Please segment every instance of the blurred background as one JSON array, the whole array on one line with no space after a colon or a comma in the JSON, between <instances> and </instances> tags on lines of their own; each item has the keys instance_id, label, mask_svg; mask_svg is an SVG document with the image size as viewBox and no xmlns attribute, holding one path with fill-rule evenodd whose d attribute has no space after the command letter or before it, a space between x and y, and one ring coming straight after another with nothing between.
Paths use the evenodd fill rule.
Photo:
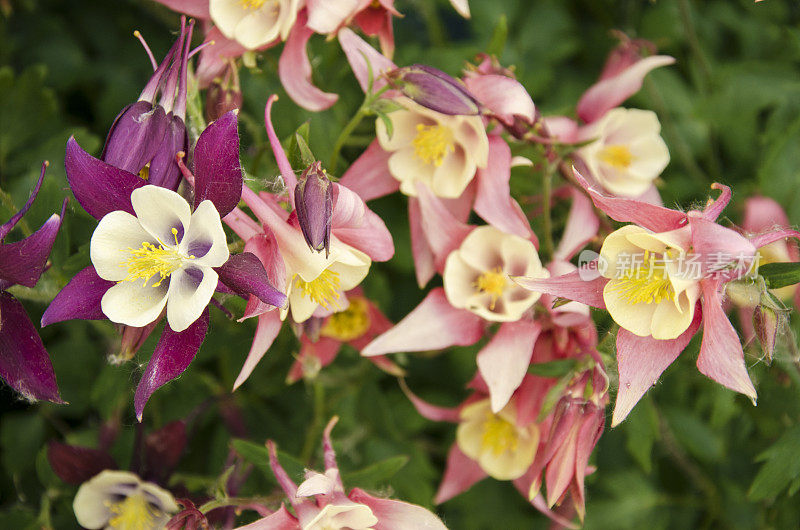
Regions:
<instances>
[{"instance_id":1,"label":"blurred background","mask_svg":"<svg viewBox=\"0 0 800 530\"><path fill-rule=\"evenodd\" d=\"M650 40L678 63L649 74L642 91L625 104L657 112L672 159L659 184L666 205L688 207L705 199L712 181L732 185L735 197L725 213L732 224L741 221L743 199L758 192L778 200L794 223L800 222L800 3L788 0L652 0L471 0L472 20L462 20L445 0L397 0L395 63L402 65L424 62L455 75L480 52L492 51L514 71L544 115L571 114L581 93L598 77L608 53L618 42L611 30ZM172 480L197 493L215 490L232 446L254 466L241 495L267 495L277 487L259 449L269 437L300 466L320 467L321 428L334 413L342 418L333 435L346 485L375 490L430 508L456 428L422 419L400 391L397 382L348 349L313 382L284 383L299 344L287 326L243 388L229 393L251 343L256 322L238 323L213 310L211 330L196 360L180 378L157 392L146 407L145 429L190 417L188 448ZM694 367L698 344L692 344L621 426L606 430L591 460L598 470L587 478L587 528L800 528L800 505L794 495L800 487L800 371L789 347L783 344L770 367L755 346L744 351L759 394L758 406L701 376ZM153 70L133 31L140 30L159 60L174 40L180 16L151 0L0 0L0 221L27 199L43 159L52 162L40 196L25 220L31 228L42 223L68 194L63 166L64 146L70 134L96 156L117 112L136 99ZM134 388L156 340L150 338L133 362L111 366L106 357L119 349L119 338L110 322L72 322L50 326L40 333L52 357L65 406L25 403L6 386L0 387L0 528L76 528L71 502L76 489L59 481L46 462L45 443L53 439L94 447L100 430L117 429L113 452L123 469L130 458L137 429L132 407ZM328 160L336 137L363 99L338 43L316 36L310 46L315 82L325 90L341 93L341 100L325 113L302 111L284 94L276 73L280 47L259 54L255 68L242 70L243 107L240 122L243 165L251 186L266 186L277 174L261 121L268 94L280 94L272 115L279 135L285 138L310 119L310 147L318 158ZM397 195L376 201L373 206L392 231L398 253L390 262L374 264L363 288L392 320L398 321L425 296L414 280L405 199ZM451 529L538 528L548 523L510 484L487 479L436 509ZM88 241L96 223L72 200L51 258L53 265L35 288L14 290L36 323L47 304L73 274L89 264ZM462 402L480 344L433 355L395 356L408 371L408 385L424 399L448 407ZM511 192L520 197L537 195L540 180L524 170L514 170ZM344 151L345 160L354 161L375 131L367 119ZM227 307L240 315L244 305L231 300ZM609 321L598 314L601 336Z\"/></svg>"}]
</instances>

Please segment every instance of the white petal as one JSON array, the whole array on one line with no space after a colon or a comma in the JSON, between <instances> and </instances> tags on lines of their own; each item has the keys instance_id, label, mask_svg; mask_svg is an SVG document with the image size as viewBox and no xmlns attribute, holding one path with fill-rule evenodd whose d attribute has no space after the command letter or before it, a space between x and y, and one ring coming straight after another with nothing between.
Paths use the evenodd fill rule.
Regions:
<instances>
[{"instance_id":1,"label":"white petal","mask_svg":"<svg viewBox=\"0 0 800 530\"><path fill-rule=\"evenodd\" d=\"M454 145L454 150L445 155L440 166L436 167L433 174L433 183L432 190L436 196L446 198L456 198L460 196L475 176L476 168L474 160L467 153L466 149L460 145Z\"/></svg>"},{"instance_id":2,"label":"white petal","mask_svg":"<svg viewBox=\"0 0 800 530\"><path fill-rule=\"evenodd\" d=\"M143 482L140 487L140 491L145 492L150 499L151 503L155 499L157 505L163 512L172 513L176 512L180 509L174 499L173 495L168 491L150 482Z\"/></svg>"},{"instance_id":3,"label":"white petal","mask_svg":"<svg viewBox=\"0 0 800 530\"><path fill-rule=\"evenodd\" d=\"M152 286L158 281L160 276L156 275L148 280L140 279L133 281L122 281L111 287L103 296L101 300L101 308L104 314L113 322L136 327L142 327L155 321L161 313L167 301L168 279L157 287Z\"/></svg>"},{"instance_id":4,"label":"white petal","mask_svg":"<svg viewBox=\"0 0 800 530\"><path fill-rule=\"evenodd\" d=\"M387 151L396 151L411 146L413 141L418 133L417 125L434 125L436 121L411 110L398 110L391 113L390 117L392 124L392 134L391 139L382 119L376 119L376 133L380 146Z\"/></svg>"},{"instance_id":5,"label":"white petal","mask_svg":"<svg viewBox=\"0 0 800 530\"><path fill-rule=\"evenodd\" d=\"M645 337L651 335L651 326L654 314L659 304L651 303L643 303L631 304L617 287L619 281L611 279L605 286L603 292L603 298L609 313L615 322L632 333L639 336ZM668 300L666 303L671 304Z\"/></svg>"},{"instance_id":6,"label":"white petal","mask_svg":"<svg viewBox=\"0 0 800 530\"><path fill-rule=\"evenodd\" d=\"M205 199L192 214L188 229L180 244L180 252L185 256L195 256L193 263L204 266L215 267L223 265L230 257L225 234L218 212L211 201Z\"/></svg>"},{"instance_id":7,"label":"white petal","mask_svg":"<svg viewBox=\"0 0 800 530\"><path fill-rule=\"evenodd\" d=\"M280 29L278 22L278 18L279 12L275 11L281 8L270 2L266 2L262 7L255 11L246 14L238 23L235 30L234 38L244 47L250 49L254 49L269 43L279 37Z\"/></svg>"},{"instance_id":8,"label":"white petal","mask_svg":"<svg viewBox=\"0 0 800 530\"><path fill-rule=\"evenodd\" d=\"M112 515L107 504L111 499L113 495L126 495L135 491L140 484L140 479L132 472L105 470L81 485L73 501L73 508L78 522L82 527L92 530L104 528Z\"/></svg>"},{"instance_id":9,"label":"white petal","mask_svg":"<svg viewBox=\"0 0 800 530\"><path fill-rule=\"evenodd\" d=\"M218 274L209 267L188 265L172 273L170 280L169 293L167 305L167 318L170 328L177 332L183 331L198 319L208 304L218 284Z\"/></svg>"},{"instance_id":10,"label":"white petal","mask_svg":"<svg viewBox=\"0 0 800 530\"><path fill-rule=\"evenodd\" d=\"M454 251L448 256L442 276L445 293L450 304L457 308L463 308L467 307L468 301L475 293L476 289L474 285L481 272L468 264L462 259L460 251Z\"/></svg>"},{"instance_id":11,"label":"white petal","mask_svg":"<svg viewBox=\"0 0 800 530\"><path fill-rule=\"evenodd\" d=\"M155 239L143 229L135 216L123 211L115 211L109 213L101 219L91 238L90 249L90 258L99 276L105 280L114 281L122 281L128 274L128 268L124 264L131 256L129 249L139 249L143 242L155 243Z\"/></svg>"},{"instance_id":12,"label":"white petal","mask_svg":"<svg viewBox=\"0 0 800 530\"><path fill-rule=\"evenodd\" d=\"M187 201L177 193L171 190L157 186L148 185L133 191L131 198L132 205L141 226L153 236L157 238L165 247L176 247L176 241L181 241L190 223L191 215L191 210ZM172 232L173 228L176 232Z\"/></svg>"},{"instance_id":13,"label":"white petal","mask_svg":"<svg viewBox=\"0 0 800 530\"><path fill-rule=\"evenodd\" d=\"M389 157L388 162L389 171L393 177L401 182L401 192L409 196L416 196L415 182L421 181L427 184L431 183L436 170L436 166L432 164L428 164L418 157L416 155L413 147L407 147L397 151Z\"/></svg>"},{"instance_id":14,"label":"white petal","mask_svg":"<svg viewBox=\"0 0 800 530\"><path fill-rule=\"evenodd\" d=\"M459 249L462 259L468 264L484 272L489 271L498 267L503 267L502 244L502 240L506 234L494 227L489 225L484 225L473 230L464 240Z\"/></svg>"},{"instance_id":15,"label":"white petal","mask_svg":"<svg viewBox=\"0 0 800 530\"><path fill-rule=\"evenodd\" d=\"M240 0L210 0L209 5L209 12L212 20L224 35L230 39L234 39L236 27L241 19L248 14L249 10L245 8L241 5Z\"/></svg>"}]
</instances>

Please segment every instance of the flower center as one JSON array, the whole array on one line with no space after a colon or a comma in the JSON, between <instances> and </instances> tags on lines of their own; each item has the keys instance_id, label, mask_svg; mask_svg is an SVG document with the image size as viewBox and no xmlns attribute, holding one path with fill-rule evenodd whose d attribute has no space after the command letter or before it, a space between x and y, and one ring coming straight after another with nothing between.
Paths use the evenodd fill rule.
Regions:
<instances>
[{"instance_id":1,"label":"flower center","mask_svg":"<svg viewBox=\"0 0 800 530\"><path fill-rule=\"evenodd\" d=\"M492 451L494 455L500 455L508 451L516 451L519 443L517 432L515 426L498 415L489 412L483 424L483 434L481 440L481 449Z\"/></svg>"},{"instance_id":2,"label":"flower center","mask_svg":"<svg viewBox=\"0 0 800 530\"><path fill-rule=\"evenodd\" d=\"M153 284L153 287L159 286L165 278L169 277L172 273L181 267L186 259L194 259L194 256L184 256L178 252L177 229L173 228L172 233L175 240L175 248L164 247L161 243L157 246L149 242L143 242L140 248L136 249L129 247L130 258L122 263L128 270L128 276L122 281L135 281L139 279L145 279L145 283L157 273L160 277L157 283Z\"/></svg>"},{"instance_id":3,"label":"flower center","mask_svg":"<svg viewBox=\"0 0 800 530\"><path fill-rule=\"evenodd\" d=\"M145 499L144 495L134 494L127 497L121 502L113 503L106 501L109 510L114 516L110 519L108 524L112 528L118 528L122 530L148 530L155 527L155 519L161 517L162 513L159 509Z\"/></svg>"},{"instance_id":4,"label":"flower center","mask_svg":"<svg viewBox=\"0 0 800 530\"><path fill-rule=\"evenodd\" d=\"M239 5L246 9L252 10L256 10L262 7L267 0L239 0Z\"/></svg>"},{"instance_id":5,"label":"flower center","mask_svg":"<svg viewBox=\"0 0 800 530\"><path fill-rule=\"evenodd\" d=\"M371 325L371 321L368 311L368 304L365 299L358 297L349 297L349 307L343 311L335 313L330 316L320 332L323 335L344 342L356 339L364 335Z\"/></svg>"},{"instance_id":6,"label":"flower center","mask_svg":"<svg viewBox=\"0 0 800 530\"><path fill-rule=\"evenodd\" d=\"M326 309L333 307L338 307L338 301L341 296L340 292L341 286L338 273L326 269L316 278L309 282L304 281L299 275L295 275L294 280L296 287L302 290L304 295L312 300Z\"/></svg>"},{"instance_id":7,"label":"flower center","mask_svg":"<svg viewBox=\"0 0 800 530\"><path fill-rule=\"evenodd\" d=\"M417 136L412 142L414 149L415 156L423 161L427 164L432 164L437 167L441 166L446 153L454 151L453 140L453 133L448 127L441 125L429 125L417 124Z\"/></svg>"},{"instance_id":8,"label":"flower center","mask_svg":"<svg viewBox=\"0 0 800 530\"><path fill-rule=\"evenodd\" d=\"M666 270L663 258L659 258L656 254L645 251L643 264L633 267L623 273L619 277L612 280L611 289L621 293L622 297L630 304L644 303L649 304L654 303L658 304L665 300L675 301L675 292Z\"/></svg>"},{"instance_id":9,"label":"flower center","mask_svg":"<svg viewBox=\"0 0 800 530\"><path fill-rule=\"evenodd\" d=\"M501 267L498 266L491 270L481 274L473 284L478 292L488 293L491 297L490 306L490 310L494 310L496 302L503 294L507 281L506 276Z\"/></svg>"},{"instance_id":10,"label":"flower center","mask_svg":"<svg viewBox=\"0 0 800 530\"><path fill-rule=\"evenodd\" d=\"M634 158L628 147L624 145L608 145L599 152L598 157L601 161L618 169L627 169L631 164Z\"/></svg>"}]
</instances>

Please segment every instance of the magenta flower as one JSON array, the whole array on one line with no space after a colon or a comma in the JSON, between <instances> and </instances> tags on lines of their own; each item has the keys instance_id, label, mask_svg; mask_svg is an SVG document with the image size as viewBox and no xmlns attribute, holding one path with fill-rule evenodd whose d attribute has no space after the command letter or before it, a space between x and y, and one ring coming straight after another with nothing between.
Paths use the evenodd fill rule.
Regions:
<instances>
[{"instance_id":1,"label":"magenta flower","mask_svg":"<svg viewBox=\"0 0 800 530\"><path fill-rule=\"evenodd\" d=\"M45 400L57 403L64 403L59 394L54 371L48 354L37 332L21 303L5 289L15 285L33 288L46 268L50 253L62 221L66 204L65 199L60 215L54 214L35 232L26 238L16 242L8 243L4 240L32 205L40 189L48 163L44 162L39 179L26 204L4 224L0 226L0 377L27 400Z\"/></svg>"},{"instance_id":2,"label":"magenta flower","mask_svg":"<svg viewBox=\"0 0 800 530\"><path fill-rule=\"evenodd\" d=\"M279 484L284 491L293 509L293 515L283 506L273 514L239 529L246 530L402 530L437 529L446 530L445 526L437 516L422 507L401 501L375 497L356 487L346 495L329 435L339 418L334 417L328 424L323 435L325 472L306 471L306 480L298 486L291 479L279 463L274 442L267 441L270 458L270 466Z\"/></svg>"}]
</instances>

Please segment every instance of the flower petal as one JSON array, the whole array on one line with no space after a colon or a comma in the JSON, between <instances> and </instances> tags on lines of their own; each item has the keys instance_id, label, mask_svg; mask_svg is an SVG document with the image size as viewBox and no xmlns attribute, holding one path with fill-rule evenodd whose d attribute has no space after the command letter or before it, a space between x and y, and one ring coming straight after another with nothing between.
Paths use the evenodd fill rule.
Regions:
<instances>
[{"instance_id":1,"label":"flower petal","mask_svg":"<svg viewBox=\"0 0 800 530\"><path fill-rule=\"evenodd\" d=\"M128 275L128 269L125 263L131 256L130 250L140 248L144 242L157 243L153 235L143 229L139 221L135 216L123 211L114 211L103 217L92 235L90 246L90 256L94 269L101 278L112 281L123 281Z\"/></svg>"},{"instance_id":2,"label":"flower petal","mask_svg":"<svg viewBox=\"0 0 800 530\"><path fill-rule=\"evenodd\" d=\"M387 81L383 78L382 74L395 69L396 65L390 60L381 54L347 27L338 32L338 39L347 58L352 70L364 92L368 92L370 81L370 72L373 80L372 90L376 91L386 85Z\"/></svg>"},{"instance_id":3,"label":"flower petal","mask_svg":"<svg viewBox=\"0 0 800 530\"><path fill-rule=\"evenodd\" d=\"M412 403L420 415L432 421L445 421L453 423L460 423L460 407L442 407L431 404L419 397L411 391L403 379L400 379L400 385L402 390L406 396Z\"/></svg>"},{"instance_id":4,"label":"flower petal","mask_svg":"<svg viewBox=\"0 0 800 530\"><path fill-rule=\"evenodd\" d=\"M395 250L392 236L382 219L365 205L363 201L357 194L338 183L333 183L333 198L334 206L333 210L332 229L335 236L342 242L362 251L375 261L387 261L393 257Z\"/></svg>"},{"instance_id":5,"label":"flower petal","mask_svg":"<svg viewBox=\"0 0 800 530\"><path fill-rule=\"evenodd\" d=\"M415 268L415 274L419 287L423 288L434 275L435 273L434 257L433 252L428 242L422 227L422 215L420 211L420 205L418 197L409 197L408 204L408 211L411 241L411 247Z\"/></svg>"},{"instance_id":6,"label":"flower petal","mask_svg":"<svg viewBox=\"0 0 800 530\"><path fill-rule=\"evenodd\" d=\"M131 200L135 214L141 227L158 240L159 243L165 246L174 247L182 240L190 224L191 216L191 210L187 201L176 192L156 186L149 185L134 191L131 195Z\"/></svg>"},{"instance_id":7,"label":"flower petal","mask_svg":"<svg viewBox=\"0 0 800 530\"><path fill-rule=\"evenodd\" d=\"M151 395L159 388L183 373L194 358L205 337L209 321L209 314L207 308L200 317L184 331L180 332L173 331L167 324L144 373L137 387L134 400L137 419L141 422L144 408Z\"/></svg>"},{"instance_id":8,"label":"flower petal","mask_svg":"<svg viewBox=\"0 0 800 530\"><path fill-rule=\"evenodd\" d=\"M36 330L21 303L8 293L0 291L0 377L10 386L27 400L47 400L56 403L64 403L59 394L54 371L48 354Z\"/></svg>"},{"instance_id":9,"label":"flower petal","mask_svg":"<svg viewBox=\"0 0 800 530\"><path fill-rule=\"evenodd\" d=\"M385 150L380 146L379 142L376 138L369 145L365 151L349 167L339 181L340 185L345 186L356 193L366 202L392 193L398 190L400 183L393 177L389 171L388 161L393 153Z\"/></svg>"},{"instance_id":10,"label":"flower petal","mask_svg":"<svg viewBox=\"0 0 800 530\"><path fill-rule=\"evenodd\" d=\"M170 278L167 306L167 319L171 328L177 332L182 332L199 318L209 303L216 289L219 277L216 271L208 267L198 266L199 267L190 266L173 272Z\"/></svg>"},{"instance_id":11,"label":"flower petal","mask_svg":"<svg viewBox=\"0 0 800 530\"><path fill-rule=\"evenodd\" d=\"M153 286L159 277L155 276L148 280L142 279L131 281L124 281L117 283L108 289L102 297L101 306L103 312L110 321L117 323L124 324L135 327L143 327L157 319L167 303L167 286L163 284L157 287Z\"/></svg>"},{"instance_id":12,"label":"flower petal","mask_svg":"<svg viewBox=\"0 0 800 530\"><path fill-rule=\"evenodd\" d=\"M362 356L371 356L389 353L437 350L457 345L463 346L473 344L478 341L483 334L483 319L469 311L455 308L450 305L442 288L436 288L430 292L422 302L395 326L375 339L362 350Z\"/></svg>"},{"instance_id":13,"label":"flower petal","mask_svg":"<svg viewBox=\"0 0 800 530\"><path fill-rule=\"evenodd\" d=\"M3 281L28 287L34 287L45 268L54 242L61 224L66 203L65 199L61 215L54 214L34 233L21 241L5 244L0 244L0 277Z\"/></svg>"},{"instance_id":14,"label":"flower petal","mask_svg":"<svg viewBox=\"0 0 800 530\"><path fill-rule=\"evenodd\" d=\"M491 74L485 74L467 77L464 81L471 93L493 114L508 125L513 125L515 116L520 116L531 124L535 119L535 105L527 91L517 80L503 75Z\"/></svg>"},{"instance_id":15,"label":"flower petal","mask_svg":"<svg viewBox=\"0 0 800 530\"><path fill-rule=\"evenodd\" d=\"M259 315L256 330L251 347L243 366L233 385L233 390L235 390L245 382L262 358L275 339L281 329L282 323L280 316L276 310Z\"/></svg>"},{"instance_id":16,"label":"flower petal","mask_svg":"<svg viewBox=\"0 0 800 530\"><path fill-rule=\"evenodd\" d=\"M608 279L599 276L591 280L585 280L581 277L586 273L583 269L574 271L564 275L546 278L512 277L511 279L526 289L579 302L594 307L603 309L606 307L603 298L603 291Z\"/></svg>"},{"instance_id":17,"label":"flower petal","mask_svg":"<svg viewBox=\"0 0 800 530\"><path fill-rule=\"evenodd\" d=\"M41 323L42 327L58 322L74 319L91 320L99 320L107 318L101 308L101 298L116 282L101 279L92 265L77 273L63 289L59 292L43 314Z\"/></svg>"},{"instance_id":18,"label":"flower petal","mask_svg":"<svg viewBox=\"0 0 800 530\"><path fill-rule=\"evenodd\" d=\"M567 223L557 249L554 254L554 260L568 261L582 248L597 235L599 220L595 214L591 202L585 195L575 188L571 188L572 204L567 219Z\"/></svg>"},{"instance_id":19,"label":"flower petal","mask_svg":"<svg viewBox=\"0 0 800 530\"><path fill-rule=\"evenodd\" d=\"M276 307L284 307L287 301L286 295L277 289L271 284L264 266L255 254L248 252L244 252L230 257L227 262L216 270L219 275L220 281L242 297L253 295L257 296L263 302Z\"/></svg>"},{"instance_id":20,"label":"flower petal","mask_svg":"<svg viewBox=\"0 0 800 530\"><path fill-rule=\"evenodd\" d=\"M467 490L474 484L488 476L479 465L479 464L462 453L457 444L453 443L448 454L446 469L442 481L434 498L434 504L440 504L454 497Z\"/></svg>"},{"instance_id":21,"label":"flower petal","mask_svg":"<svg viewBox=\"0 0 800 530\"><path fill-rule=\"evenodd\" d=\"M434 256L434 262L438 271L442 270L449 254L460 246L465 237L472 231L473 227L459 221L446 207L443 202L430 191L426 185L418 183L417 188L423 231Z\"/></svg>"},{"instance_id":22,"label":"flower petal","mask_svg":"<svg viewBox=\"0 0 800 530\"><path fill-rule=\"evenodd\" d=\"M239 139L236 111L230 111L208 126L201 134L195 146L193 158L193 173L195 177L195 192L194 203L195 209L205 200L210 200L219 212L220 217L227 215L238 203L242 194L243 178L239 155Z\"/></svg>"},{"instance_id":23,"label":"flower petal","mask_svg":"<svg viewBox=\"0 0 800 530\"><path fill-rule=\"evenodd\" d=\"M40 175L34 188L25 204L5 223L0 226L0 241L2 241L5 237L14 227L30 208L38 194L43 181L46 169L50 163L46 162L42 164Z\"/></svg>"},{"instance_id":24,"label":"flower petal","mask_svg":"<svg viewBox=\"0 0 800 530\"><path fill-rule=\"evenodd\" d=\"M230 257L226 237L218 212L210 200L204 200L192 214L188 229L180 243L180 252L187 256L195 256L193 262L198 265L213 267L222 266Z\"/></svg>"},{"instance_id":25,"label":"flower petal","mask_svg":"<svg viewBox=\"0 0 800 530\"><path fill-rule=\"evenodd\" d=\"M370 495L358 488L354 488L348 496L353 501L369 507L374 515L378 518L378 522L372 527L376 530L408 530L433 529L447 530L441 519L428 510L420 506L396 500L378 498Z\"/></svg>"},{"instance_id":26,"label":"flower petal","mask_svg":"<svg viewBox=\"0 0 800 530\"><path fill-rule=\"evenodd\" d=\"M155 0L158 2L177 12L185 14L189 16L201 19L210 19L209 8L209 4L208 0Z\"/></svg>"},{"instance_id":27,"label":"flower petal","mask_svg":"<svg viewBox=\"0 0 800 530\"><path fill-rule=\"evenodd\" d=\"M112 211L120 210L133 214L134 212L131 202L131 193L136 189L142 187L147 183L136 175L110 165L89 155L77 143L73 136L67 142L65 161L65 165L68 182L73 193L80 204L87 212L98 220Z\"/></svg>"}]
</instances>

